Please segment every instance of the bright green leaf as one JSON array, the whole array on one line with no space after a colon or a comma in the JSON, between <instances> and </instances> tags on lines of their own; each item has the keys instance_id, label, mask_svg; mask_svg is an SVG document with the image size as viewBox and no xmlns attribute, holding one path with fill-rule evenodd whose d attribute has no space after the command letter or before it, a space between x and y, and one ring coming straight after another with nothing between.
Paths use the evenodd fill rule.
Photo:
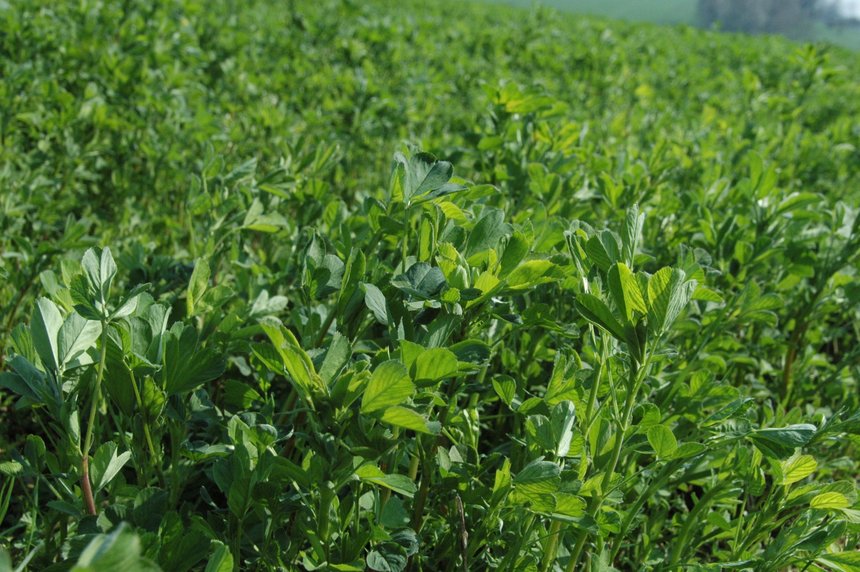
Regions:
<instances>
[{"instance_id":1,"label":"bright green leaf","mask_svg":"<svg viewBox=\"0 0 860 572\"><path fill-rule=\"evenodd\" d=\"M647 432L647 438L650 444L656 453L658 458L664 459L672 455L678 447L677 441L672 431L666 426L661 424L650 427Z\"/></svg>"},{"instance_id":2,"label":"bright green leaf","mask_svg":"<svg viewBox=\"0 0 860 572\"><path fill-rule=\"evenodd\" d=\"M411 380L405 367L400 361L390 360L379 365L373 372L363 395L361 406L361 413L370 413L381 410L394 405L399 405L411 397L415 390L415 386Z\"/></svg>"}]
</instances>

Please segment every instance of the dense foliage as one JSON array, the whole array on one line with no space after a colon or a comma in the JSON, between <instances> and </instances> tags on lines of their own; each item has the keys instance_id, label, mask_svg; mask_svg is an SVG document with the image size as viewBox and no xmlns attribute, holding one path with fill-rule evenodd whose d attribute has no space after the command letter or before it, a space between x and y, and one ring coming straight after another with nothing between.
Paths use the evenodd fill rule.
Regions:
<instances>
[{"instance_id":1,"label":"dense foliage","mask_svg":"<svg viewBox=\"0 0 860 572\"><path fill-rule=\"evenodd\" d=\"M0 427L0 571L11 570L510 570L858 570L860 390L860 217L860 60L847 52L695 31L597 22L451 1L197 1L58 2L0 1Z\"/></svg>"}]
</instances>

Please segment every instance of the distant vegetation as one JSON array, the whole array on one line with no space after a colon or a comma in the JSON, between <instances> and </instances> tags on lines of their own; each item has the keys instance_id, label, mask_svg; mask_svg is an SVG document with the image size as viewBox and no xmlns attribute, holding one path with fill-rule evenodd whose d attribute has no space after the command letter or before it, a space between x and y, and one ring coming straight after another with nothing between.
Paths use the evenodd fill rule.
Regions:
<instances>
[{"instance_id":1,"label":"distant vegetation","mask_svg":"<svg viewBox=\"0 0 860 572\"><path fill-rule=\"evenodd\" d=\"M707 27L718 26L721 30L750 33L770 33L783 34L795 39L805 41L825 41L853 49L860 49L860 22L843 18L828 4L819 0L538 0L497 0L508 4L523 7L541 5L575 13L662 24L684 24Z\"/></svg>"}]
</instances>

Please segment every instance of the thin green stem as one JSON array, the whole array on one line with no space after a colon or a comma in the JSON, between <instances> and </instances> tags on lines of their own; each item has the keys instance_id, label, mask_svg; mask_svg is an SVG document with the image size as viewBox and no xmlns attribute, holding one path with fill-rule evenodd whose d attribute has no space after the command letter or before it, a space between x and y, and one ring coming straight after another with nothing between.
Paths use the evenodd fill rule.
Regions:
<instances>
[{"instance_id":1,"label":"thin green stem","mask_svg":"<svg viewBox=\"0 0 860 572\"><path fill-rule=\"evenodd\" d=\"M561 530L562 520L554 520L550 527L549 536L545 545L541 566L541 572L548 572L551 568L556 558L559 541L561 534Z\"/></svg>"},{"instance_id":2,"label":"thin green stem","mask_svg":"<svg viewBox=\"0 0 860 572\"><path fill-rule=\"evenodd\" d=\"M727 480L717 484L706 492L696 504L690 512L688 517L681 531L680 537L673 543L673 547L669 559L669 568L672 569L677 565L681 557L686 553L691 534L698 520L699 514L708 507L715 498L727 487L732 483Z\"/></svg>"},{"instance_id":3,"label":"thin green stem","mask_svg":"<svg viewBox=\"0 0 860 572\"><path fill-rule=\"evenodd\" d=\"M514 570L517 559L522 553L522 549L527 539L531 536L531 532L536 520L535 513L530 513L527 518L523 532L518 538L512 550L510 550L499 568L502 570Z\"/></svg>"},{"instance_id":4,"label":"thin green stem","mask_svg":"<svg viewBox=\"0 0 860 572\"><path fill-rule=\"evenodd\" d=\"M617 535L618 541L613 546L610 557L610 562L614 562L622 546L622 541L626 536L626 534L634 519L638 515L641 508L650 497L651 499L658 489L665 484L666 478L679 466L679 462L675 461L666 464L661 470L650 485L639 497L632 507L628 508Z\"/></svg>"},{"instance_id":5,"label":"thin green stem","mask_svg":"<svg viewBox=\"0 0 860 572\"><path fill-rule=\"evenodd\" d=\"M410 226L410 220L408 206L404 209L404 223L403 232L401 238L401 245L402 271L406 272L406 261L408 253L408 241Z\"/></svg>"},{"instance_id":6,"label":"thin green stem","mask_svg":"<svg viewBox=\"0 0 860 572\"><path fill-rule=\"evenodd\" d=\"M131 383L137 406L141 413L141 417L143 426L144 437L151 456L152 463L155 470L161 486L165 486L165 481L160 462L160 456L155 449L150 430L147 412L143 406L143 402L133 372L132 374Z\"/></svg>"},{"instance_id":7,"label":"thin green stem","mask_svg":"<svg viewBox=\"0 0 860 572\"><path fill-rule=\"evenodd\" d=\"M102 324L102 335L100 356L95 383L92 395L90 409L82 452L81 477L81 484L87 510L89 515L97 515L89 473L89 453L92 446L94 425L100 401L100 390L105 368L108 337L108 325L103 319Z\"/></svg>"},{"instance_id":8,"label":"thin green stem","mask_svg":"<svg viewBox=\"0 0 860 572\"><path fill-rule=\"evenodd\" d=\"M320 347L325 339L327 333L335 319L336 315L336 307L330 309L325 322L322 325L319 332L315 343L315 347Z\"/></svg>"},{"instance_id":9,"label":"thin green stem","mask_svg":"<svg viewBox=\"0 0 860 572\"><path fill-rule=\"evenodd\" d=\"M629 427L633 409L639 389L647 373L650 361L650 354L641 367L632 361L629 375L628 384L623 413L617 428L618 433L609 462L603 475L600 491L596 492L591 498L588 509L589 516L594 517L597 513L619 462L624 441L624 436ZM587 533L583 529L579 534L567 568L567 572L573 572L577 569L587 537Z\"/></svg>"}]
</instances>

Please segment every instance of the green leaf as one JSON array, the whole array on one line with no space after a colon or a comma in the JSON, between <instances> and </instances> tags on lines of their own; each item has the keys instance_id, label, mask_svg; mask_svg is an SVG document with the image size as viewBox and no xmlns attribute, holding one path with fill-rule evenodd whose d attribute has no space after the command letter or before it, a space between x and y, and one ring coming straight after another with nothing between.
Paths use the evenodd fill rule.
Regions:
<instances>
[{"instance_id":1,"label":"green leaf","mask_svg":"<svg viewBox=\"0 0 860 572\"><path fill-rule=\"evenodd\" d=\"M98 294L98 300L93 300L93 302L105 303L109 298L112 282L117 272L117 268L109 248L102 249L100 253L95 249L91 248L85 252L81 264L85 275L91 289ZM106 311L102 306L101 311Z\"/></svg>"},{"instance_id":2,"label":"green leaf","mask_svg":"<svg viewBox=\"0 0 860 572\"><path fill-rule=\"evenodd\" d=\"M403 572L407 566L407 558L400 550L396 549L394 551L382 549L382 551L378 550L371 550L368 554L365 560L367 569L377 572Z\"/></svg>"},{"instance_id":3,"label":"green leaf","mask_svg":"<svg viewBox=\"0 0 860 572\"><path fill-rule=\"evenodd\" d=\"M627 266L623 263L617 263L610 268L608 275L608 284L610 292L616 305L629 322L633 322L634 318L634 311L644 316L647 312L647 309L644 298L639 286L639 282Z\"/></svg>"},{"instance_id":4,"label":"green leaf","mask_svg":"<svg viewBox=\"0 0 860 572\"><path fill-rule=\"evenodd\" d=\"M229 407L236 410L246 410L252 407L255 402L264 402L264 400L254 388L249 385L236 380L229 379L224 382L223 388L224 404Z\"/></svg>"},{"instance_id":5,"label":"green leaf","mask_svg":"<svg viewBox=\"0 0 860 572\"><path fill-rule=\"evenodd\" d=\"M131 315L137 308L140 301L140 297L139 293L149 287L149 284L137 285L110 315L109 318L111 321L120 319Z\"/></svg>"},{"instance_id":6,"label":"green leaf","mask_svg":"<svg viewBox=\"0 0 860 572\"><path fill-rule=\"evenodd\" d=\"M560 492L558 493L553 493L554 507L551 516L555 515L559 516L576 518L585 515L586 503L582 498L572 494Z\"/></svg>"},{"instance_id":7,"label":"green leaf","mask_svg":"<svg viewBox=\"0 0 860 572\"><path fill-rule=\"evenodd\" d=\"M626 341L626 335L622 327L612 314L608 307L602 300L591 294L584 293L577 296L575 301L575 305L578 312L587 320L609 332L613 336L620 341Z\"/></svg>"},{"instance_id":8,"label":"green leaf","mask_svg":"<svg viewBox=\"0 0 860 572\"><path fill-rule=\"evenodd\" d=\"M511 231L511 227L504 222L504 214L501 210L495 209L486 209L468 237L464 254L468 258L475 255L497 247L500 239Z\"/></svg>"},{"instance_id":9,"label":"green leaf","mask_svg":"<svg viewBox=\"0 0 860 572\"><path fill-rule=\"evenodd\" d=\"M698 300L719 303L723 302L723 298L715 291L698 284L693 293L692 298L694 300Z\"/></svg>"},{"instance_id":10,"label":"green leaf","mask_svg":"<svg viewBox=\"0 0 860 572\"><path fill-rule=\"evenodd\" d=\"M360 480L382 486L407 497L413 497L417 489L414 482L404 475L394 474L386 474L375 465L371 464L365 464L356 469L355 474Z\"/></svg>"},{"instance_id":11,"label":"green leaf","mask_svg":"<svg viewBox=\"0 0 860 572\"><path fill-rule=\"evenodd\" d=\"M117 272L117 267L114 261L110 248L105 247L101 252L99 268L100 274L100 284L105 301L109 298L109 294L112 282Z\"/></svg>"},{"instance_id":12,"label":"green leaf","mask_svg":"<svg viewBox=\"0 0 860 572\"><path fill-rule=\"evenodd\" d=\"M433 382L458 375L458 363L457 356L452 352L445 348L432 348L424 351L416 358L414 366L414 373L413 377L416 383L425 382Z\"/></svg>"},{"instance_id":13,"label":"green leaf","mask_svg":"<svg viewBox=\"0 0 860 572\"><path fill-rule=\"evenodd\" d=\"M449 346L448 349L455 354L458 360L462 362L466 362L474 364L483 364L489 359L490 353L490 349L486 342L475 339L467 339Z\"/></svg>"},{"instance_id":14,"label":"green leaf","mask_svg":"<svg viewBox=\"0 0 860 572\"><path fill-rule=\"evenodd\" d=\"M438 422L430 422L418 412L408 408L400 406L391 406L386 409L382 415L381 420L392 425L422 433L429 434L439 434L441 427Z\"/></svg>"},{"instance_id":15,"label":"green leaf","mask_svg":"<svg viewBox=\"0 0 860 572\"><path fill-rule=\"evenodd\" d=\"M227 363L222 354L211 348L200 348L197 342L197 333L193 327L177 322L165 336L163 363L161 372L162 386L169 396L191 391L221 376L224 372Z\"/></svg>"},{"instance_id":16,"label":"green leaf","mask_svg":"<svg viewBox=\"0 0 860 572\"><path fill-rule=\"evenodd\" d=\"M232 572L234 567L234 562L233 557L228 548L225 544L219 541L212 541L215 549L208 561L204 572Z\"/></svg>"},{"instance_id":17,"label":"green leaf","mask_svg":"<svg viewBox=\"0 0 860 572\"><path fill-rule=\"evenodd\" d=\"M363 395L360 412L365 414L381 410L394 405L398 405L412 396L415 390L415 386L411 380L405 367L400 361L390 360L379 365L373 372Z\"/></svg>"},{"instance_id":18,"label":"green leaf","mask_svg":"<svg viewBox=\"0 0 860 572\"><path fill-rule=\"evenodd\" d=\"M91 476L93 491L97 492L106 486L118 473L131 457L131 453L127 451L117 456L117 445L112 442L107 442L99 446L94 455L91 464Z\"/></svg>"},{"instance_id":19,"label":"green leaf","mask_svg":"<svg viewBox=\"0 0 860 572\"><path fill-rule=\"evenodd\" d=\"M533 287L553 280L554 272L558 267L549 260L537 259L523 262L508 275L507 280L508 289L517 290L521 290Z\"/></svg>"},{"instance_id":20,"label":"green leaf","mask_svg":"<svg viewBox=\"0 0 860 572\"><path fill-rule=\"evenodd\" d=\"M0 386L5 388L36 403L52 404L59 400L59 395L54 384L48 385L45 374L20 355L15 355L9 360L8 365L13 372L0 372Z\"/></svg>"},{"instance_id":21,"label":"green leaf","mask_svg":"<svg viewBox=\"0 0 860 572\"><path fill-rule=\"evenodd\" d=\"M677 441L671 429L664 425L654 425L647 430L647 438L649 443L655 451L658 458L663 459L670 457L674 453L678 446Z\"/></svg>"},{"instance_id":22,"label":"green leaf","mask_svg":"<svg viewBox=\"0 0 860 572\"><path fill-rule=\"evenodd\" d=\"M591 237L586 243L584 249L589 260L604 272L608 272L611 266L620 260L620 254L617 241L615 237L610 231L606 230L597 235Z\"/></svg>"},{"instance_id":23,"label":"green leaf","mask_svg":"<svg viewBox=\"0 0 860 572\"><path fill-rule=\"evenodd\" d=\"M411 266L405 273L398 276L391 281L391 285L405 293L420 299L428 299L432 298L442 290L446 283L445 276L438 267L434 267L424 262L419 262Z\"/></svg>"},{"instance_id":24,"label":"green leaf","mask_svg":"<svg viewBox=\"0 0 860 572\"><path fill-rule=\"evenodd\" d=\"M780 463L781 476L778 480L780 485L790 485L803 479L812 474L817 469L817 462L811 455L795 455Z\"/></svg>"},{"instance_id":25,"label":"green leaf","mask_svg":"<svg viewBox=\"0 0 860 572\"><path fill-rule=\"evenodd\" d=\"M368 283L359 283L365 295L365 304L371 311L378 323L383 324L388 324L388 319L387 304L385 296L375 285Z\"/></svg>"},{"instance_id":26,"label":"green leaf","mask_svg":"<svg viewBox=\"0 0 860 572\"><path fill-rule=\"evenodd\" d=\"M352 356L352 348L349 340L338 332L334 332L330 345L322 364L320 368L319 376L325 384L330 385L338 374L347 364Z\"/></svg>"},{"instance_id":27,"label":"green leaf","mask_svg":"<svg viewBox=\"0 0 860 572\"><path fill-rule=\"evenodd\" d=\"M451 178L453 174L453 166L447 161L438 161L431 153L419 152L415 153L407 158L404 154L397 152L394 157L394 167L392 171L392 179L391 190L393 199L411 203L413 198L418 198L424 195L436 196L461 189L459 185L453 185L456 189L446 189L446 184Z\"/></svg>"},{"instance_id":28,"label":"green leaf","mask_svg":"<svg viewBox=\"0 0 860 572\"><path fill-rule=\"evenodd\" d=\"M123 349L116 340L108 337L106 355L106 373L103 381L103 385L113 403L126 415L133 416L137 407L133 384L135 380L132 371L124 360L125 356Z\"/></svg>"},{"instance_id":29,"label":"green leaf","mask_svg":"<svg viewBox=\"0 0 860 572\"><path fill-rule=\"evenodd\" d=\"M346 315L351 308L358 296L357 292L361 284L360 280L364 276L366 269L366 257L362 250L358 248L352 248L346 263L341 281L341 289L338 295L338 305L337 310L339 315Z\"/></svg>"},{"instance_id":30,"label":"green leaf","mask_svg":"<svg viewBox=\"0 0 860 572\"><path fill-rule=\"evenodd\" d=\"M531 248L531 244L525 234L516 230L507 242L504 249L500 263L499 277L504 279L516 268L529 252Z\"/></svg>"},{"instance_id":31,"label":"green leaf","mask_svg":"<svg viewBox=\"0 0 860 572\"><path fill-rule=\"evenodd\" d=\"M7 477L13 477L19 475L23 472L23 465L16 461L4 461L0 463L0 474L1 474Z\"/></svg>"},{"instance_id":32,"label":"green leaf","mask_svg":"<svg viewBox=\"0 0 860 572\"><path fill-rule=\"evenodd\" d=\"M794 453L795 449L803 446L810 441L816 431L816 426L809 424L796 424L782 428L771 428L759 429L749 434L749 438L762 452L771 457L784 458Z\"/></svg>"},{"instance_id":33,"label":"green leaf","mask_svg":"<svg viewBox=\"0 0 860 572\"><path fill-rule=\"evenodd\" d=\"M513 483L519 492L528 496L554 492L557 491L560 483L560 467L556 464L539 458L531 462L518 473L514 478Z\"/></svg>"},{"instance_id":34,"label":"green leaf","mask_svg":"<svg viewBox=\"0 0 860 572\"><path fill-rule=\"evenodd\" d=\"M241 228L266 233L274 233L289 226L288 222L281 214L276 212L264 213L264 206L259 198L255 198L247 211Z\"/></svg>"},{"instance_id":35,"label":"green leaf","mask_svg":"<svg viewBox=\"0 0 860 572\"><path fill-rule=\"evenodd\" d=\"M312 360L301 347L293 333L277 321L271 320L261 320L260 324L270 339L282 361L284 367L288 373L291 380L305 400L313 404L312 396L317 391L327 394L328 388L316 373Z\"/></svg>"},{"instance_id":36,"label":"green leaf","mask_svg":"<svg viewBox=\"0 0 860 572\"><path fill-rule=\"evenodd\" d=\"M210 276L210 268L208 263L204 258L199 258L196 262L193 272L186 291L186 308L188 317L194 315L195 305L205 294Z\"/></svg>"},{"instance_id":37,"label":"green leaf","mask_svg":"<svg viewBox=\"0 0 860 572\"><path fill-rule=\"evenodd\" d=\"M443 185L449 181L453 174L453 165L446 161L439 161L434 163L424 178L417 187L411 197L418 197L426 193L440 189Z\"/></svg>"},{"instance_id":38,"label":"green leaf","mask_svg":"<svg viewBox=\"0 0 860 572\"><path fill-rule=\"evenodd\" d=\"M852 505L844 494L837 492L826 492L816 495L810 502L810 507L814 509L841 509L848 508Z\"/></svg>"},{"instance_id":39,"label":"green leaf","mask_svg":"<svg viewBox=\"0 0 860 572\"><path fill-rule=\"evenodd\" d=\"M707 448L703 444L695 442L686 442L680 444L671 457L674 459L682 459L695 456L707 450Z\"/></svg>"},{"instance_id":40,"label":"green leaf","mask_svg":"<svg viewBox=\"0 0 860 572\"><path fill-rule=\"evenodd\" d=\"M411 520L410 515L403 505L403 501L397 497L392 497L384 504L379 519L379 523L385 527L391 529L400 529L408 526ZM364 568L360 568L357 572L362 572Z\"/></svg>"},{"instance_id":41,"label":"green leaf","mask_svg":"<svg viewBox=\"0 0 860 572\"><path fill-rule=\"evenodd\" d=\"M689 302L696 287L695 281L685 281L686 275L682 270L664 267L651 276L648 282L648 330L659 335L668 330L680 313Z\"/></svg>"},{"instance_id":42,"label":"green leaf","mask_svg":"<svg viewBox=\"0 0 860 572\"><path fill-rule=\"evenodd\" d=\"M847 551L835 553L820 554L816 559L816 562L820 562L827 566L831 567L840 572L860 572L860 551Z\"/></svg>"},{"instance_id":43,"label":"green leaf","mask_svg":"<svg viewBox=\"0 0 860 572\"><path fill-rule=\"evenodd\" d=\"M575 409L572 401L563 401L554 406L550 413L550 422L555 443L555 455L560 458L567 456L573 437L573 427L575 419Z\"/></svg>"},{"instance_id":44,"label":"green leaf","mask_svg":"<svg viewBox=\"0 0 860 572\"><path fill-rule=\"evenodd\" d=\"M500 376L493 379L492 384L494 389L503 402L510 407L513 400L516 395L516 383L513 378L506 376Z\"/></svg>"},{"instance_id":45,"label":"green leaf","mask_svg":"<svg viewBox=\"0 0 860 572\"><path fill-rule=\"evenodd\" d=\"M156 565L141 557L141 544L139 538L122 522L113 532L107 535L98 535L90 541L81 553L71 572L103 572L109 570L114 570L126 572L154 572L160 569Z\"/></svg>"},{"instance_id":46,"label":"green leaf","mask_svg":"<svg viewBox=\"0 0 860 572\"><path fill-rule=\"evenodd\" d=\"M624 226L622 230L622 252L623 260L628 266L632 266L638 241L642 233L642 229L644 225L645 213L640 214L638 205L634 205L627 210Z\"/></svg>"},{"instance_id":47,"label":"green leaf","mask_svg":"<svg viewBox=\"0 0 860 572\"><path fill-rule=\"evenodd\" d=\"M74 311L66 319L59 331L57 341L57 346L60 365L66 367L92 347L103 331L100 321L87 320Z\"/></svg>"},{"instance_id":48,"label":"green leaf","mask_svg":"<svg viewBox=\"0 0 860 572\"><path fill-rule=\"evenodd\" d=\"M31 334L34 346L39 356L46 368L58 370L61 365L58 346L58 336L64 321L56 304L47 298L39 298L31 320Z\"/></svg>"},{"instance_id":49,"label":"green leaf","mask_svg":"<svg viewBox=\"0 0 860 572\"><path fill-rule=\"evenodd\" d=\"M416 360L422 353L426 351L423 346L405 339L400 339L400 360L402 361L409 371L414 373L414 368Z\"/></svg>"}]
</instances>

